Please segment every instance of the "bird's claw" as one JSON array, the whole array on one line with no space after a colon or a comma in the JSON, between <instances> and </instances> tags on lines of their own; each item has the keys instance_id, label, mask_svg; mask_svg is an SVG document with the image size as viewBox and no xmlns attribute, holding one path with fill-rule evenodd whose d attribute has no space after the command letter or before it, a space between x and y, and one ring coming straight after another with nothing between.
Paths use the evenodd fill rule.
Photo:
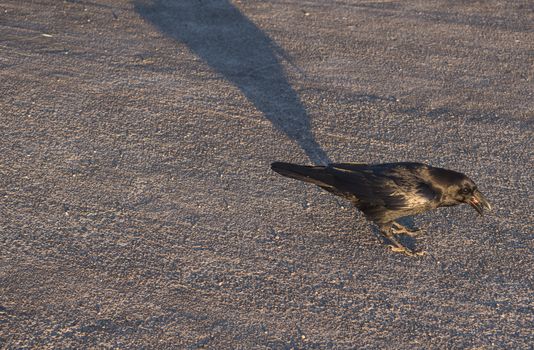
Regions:
<instances>
[{"instance_id":1,"label":"bird's claw","mask_svg":"<svg viewBox=\"0 0 534 350\"><path fill-rule=\"evenodd\" d=\"M418 250L413 252L414 256L424 256L428 255L428 252L423 250Z\"/></svg>"},{"instance_id":2,"label":"bird's claw","mask_svg":"<svg viewBox=\"0 0 534 350\"><path fill-rule=\"evenodd\" d=\"M424 232L421 230L413 231L397 230L393 230L393 233L396 235L405 235L411 237L417 237L423 234Z\"/></svg>"},{"instance_id":3,"label":"bird's claw","mask_svg":"<svg viewBox=\"0 0 534 350\"><path fill-rule=\"evenodd\" d=\"M420 251L422 250L416 251L412 250L408 248L401 246L389 245L390 249L394 252L398 252L403 253L409 256L424 256L428 254L426 251Z\"/></svg>"},{"instance_id":4,"label":"bird's claw","mask_svg":"<svg viewBox=\"0 0 534 350\"><path fill-rule=\"evenodd\" d=\"M403 226L402 226L398 228L391 228L392 232L396 235L403 234L401 235L406 235L412 237L416 237L422 235L424 232L424 230L420 229L410 230Z\"/></svg>"}]
</instances>

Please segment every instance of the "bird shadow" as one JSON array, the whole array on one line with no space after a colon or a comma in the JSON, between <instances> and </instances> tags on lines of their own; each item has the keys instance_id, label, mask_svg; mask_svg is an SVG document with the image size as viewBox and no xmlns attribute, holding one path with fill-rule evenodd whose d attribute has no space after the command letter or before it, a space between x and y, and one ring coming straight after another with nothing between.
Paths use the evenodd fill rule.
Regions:
<instances>
[{"instance_id":1,"label":"bird shadow","mask_svg":"<svg viewBox=\"0 0 534 350\"><path fill-rule=\"evenodd\" d=\"M311 129L310 118L296 91L291 87L281 61L288 60L287 54L237 8L228 0L183 0L179 1L163 0L137 0L134 4L136 11L147 21L154 24L161 32L177 41L184 43L190 50L212 68L237 87L246 97L274 126L302 149L311 161L317 164L330 163L330 159L315 139Z\"/></svg>"}]
</instances>

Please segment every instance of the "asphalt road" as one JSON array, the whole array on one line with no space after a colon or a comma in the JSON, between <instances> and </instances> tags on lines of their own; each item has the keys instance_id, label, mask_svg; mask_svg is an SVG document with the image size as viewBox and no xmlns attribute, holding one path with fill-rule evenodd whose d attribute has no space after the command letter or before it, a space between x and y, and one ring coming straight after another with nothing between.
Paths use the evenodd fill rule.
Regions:
<instances>
[{"instance_id":1,"label":"asphalt road","mask_svg":"<svg viewBox=\"0 0 534 350\"><path fill-rule=\"evenodd\" d=\"M534 340L534 181L534 6L532 1L249 1L3 0L0 5L0 340L5 349L115 348L128 349L533 349ZM268 167L275 160L300 163L418 161L461 171L473 178L494 206L494 212L481 218L468 206L444 209L415 217L415 225L426 229L426 236L406 243L428 251L428 257L412 258L389 252L369 223L347 203L311 186L275 175Z\"/></svg>"}]
</instances>

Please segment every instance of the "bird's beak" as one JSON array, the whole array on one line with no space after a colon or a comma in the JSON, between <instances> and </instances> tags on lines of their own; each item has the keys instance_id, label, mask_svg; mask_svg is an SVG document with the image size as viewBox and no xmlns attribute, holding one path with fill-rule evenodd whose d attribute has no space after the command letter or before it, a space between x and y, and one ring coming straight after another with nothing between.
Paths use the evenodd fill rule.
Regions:
<instances>
[{"instance_id":1,"label":"bird's beak","mask_svg":"<svg viewBox=\"0 0 534 350\"><path fill-rule=\"evenodd\" d=\"M490 211L492 210L492 208L490 204L482 194L482 193L477 190L475 190L472 196L468 201L469 204L481 215L483 215L484 208Z\"/></svg>"}]
</instances>

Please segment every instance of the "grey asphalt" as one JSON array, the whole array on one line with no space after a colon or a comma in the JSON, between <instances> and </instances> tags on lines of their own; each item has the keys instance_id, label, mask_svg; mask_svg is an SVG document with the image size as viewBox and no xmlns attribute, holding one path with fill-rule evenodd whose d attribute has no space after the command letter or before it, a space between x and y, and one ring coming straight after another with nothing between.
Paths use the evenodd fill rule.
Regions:
<instances>
[{"instance_id":1,"label":"grey asphalt","mask_svg":"<svg viewBox=\"0 0 534 350\"><path fill-rule=\"evenodd\" d=\"M532 1L247 1L5 0L0 5L0 343L4 349L77 349L81 348L172 349L533 349L534 340L533 142L534 138L534 8ZM416 259L390 252L376 234L376 229L347 203L317 188L272 174L268 166L274 160L301 163L418 161L461 171L473 178L494 206L494 212L481 218L468 206L443 209L415 217L412 224L426 229L426 236L404 242L430 254Z\"/></svg>"}]
</instances>

